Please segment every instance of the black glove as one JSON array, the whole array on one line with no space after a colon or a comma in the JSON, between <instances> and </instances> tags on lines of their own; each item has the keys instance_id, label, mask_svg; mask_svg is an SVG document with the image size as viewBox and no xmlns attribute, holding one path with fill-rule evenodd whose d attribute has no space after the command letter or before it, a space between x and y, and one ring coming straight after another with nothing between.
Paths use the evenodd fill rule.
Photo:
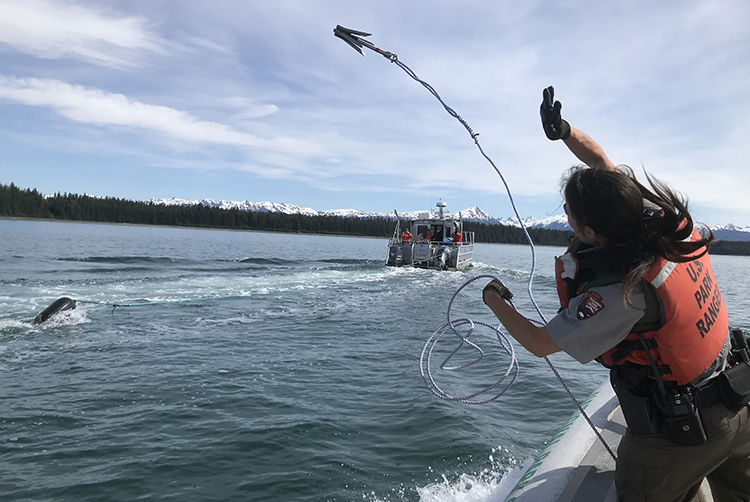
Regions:
<instances>
[{"instance_id":1,"label":"black glove","mask_svg":"<svg viewBox=\"0 0 750 502\"><path fill-rule=\"evenodd\" d=\"M484 288L482 292L482 298L486 305L485 296L488 290L493 290L498 293L503 300L507 301L512 299L513 295L511 291L500 281L496 279L491 280Z\"/></svg>"},{"instance_id":2,"label":"black glove","mask_svg":"<svg viewBox=\"0 0 750 502\"><path fill-rule=\"evenodd\" d=\"M540 107L540 113L545 134L551 140L556 140L561 139L565 140L569 138L571 130L568 122L561 118L561 112L562 106L559 101L554 101L554 88L551 86L543 90L543 101Z\"/></svg>"}]
</instances>

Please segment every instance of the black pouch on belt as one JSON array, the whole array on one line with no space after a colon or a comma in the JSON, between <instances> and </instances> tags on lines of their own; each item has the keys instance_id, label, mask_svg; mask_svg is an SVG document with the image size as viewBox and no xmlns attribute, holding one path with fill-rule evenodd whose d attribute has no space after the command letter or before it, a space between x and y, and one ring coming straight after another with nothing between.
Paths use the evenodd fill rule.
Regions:
<instances>
[{"instance_id":1,"label":"black pouch on belt","mask_svg":"<svg viewBox=\"0 0 750 502\"><path fill-rule=\"evenodd\" d=\"M728 409L735 412L739 410L750 402L750 350L748 347L748 343L741 329L731 329L732 343L732 352L729 359L735 363L731 366L717 376L721 397Z\"/></svg>"},{"instance_id":2,"label":"black pouch on belt","mask_svg":"<svg viewBox=\"0 0 750 502\"><path fill-rule=\"evenodd\" d=\"M728 409L732 411L738 411L744 406L750 403L750 364L743 362L739 362L724 371L717 377L722 398Z\"/></svg>"},{"instance_id":3,"label":"black pouch on belt","mask_svg":"<svg viewBox=\"0 0 750 502\"><path fill-rule=\"evenodd\" d=\"M704 444L707 440L707 436L701 416L693 393L685 391L670 395L666 399L666 403L667 412L663 418L673 442L678 446L692 446Z\"/></svg>"}]
</instances>

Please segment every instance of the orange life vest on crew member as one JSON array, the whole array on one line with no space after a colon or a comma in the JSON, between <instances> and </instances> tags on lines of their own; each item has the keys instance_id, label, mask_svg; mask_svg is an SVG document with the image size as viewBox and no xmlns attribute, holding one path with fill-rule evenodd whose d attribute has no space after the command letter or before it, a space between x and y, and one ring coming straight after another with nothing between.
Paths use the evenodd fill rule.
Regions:
<instances>
[{"instance_id":1,"label":"orange life vest on crew member","mask_svg":"<svg viewBox=\"0 0 750 502\"><path fill-rule=\"evenodd\" d=\"M656 264L644 275L646 298L646 313L622 342L600 356L597 360L608 368L628 363L650 367L649 359L637 334L642 335L661 374L662 379L684 385L701 375L714 361L722 349L728 330L728 320L722 297L711 268L708 254L686 263L674 263L658 257ZM629 269L626 263L606 256L606 248L599 250L588 248L576 238L565 255L556 259L555 269L558 293L562 307L567 308L570 299L593 287L621 282ZM697 241L701 237L695 229L691 238Z\"/></svg>"}]
</instances>

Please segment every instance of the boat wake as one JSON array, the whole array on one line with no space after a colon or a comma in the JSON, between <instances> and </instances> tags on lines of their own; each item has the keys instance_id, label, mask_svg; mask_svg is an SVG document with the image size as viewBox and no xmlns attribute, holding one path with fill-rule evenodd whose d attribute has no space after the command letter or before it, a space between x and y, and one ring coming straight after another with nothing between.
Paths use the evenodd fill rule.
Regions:
<instances>
[{"instance_id":1,"label":"boat wake","mask_svg":"<svg viewBox=\"0 0 750 502\"><path fill-rule=\"evenodd\" d=\"M491 454L490 456L493 466L478 473L460 473L457 478L451 479L446 475L442 475L442 480L427 484L421 487L416 487L419 502L503 502L511 492L517 483L528 470L534 462L533 458L526 459L523 463L504 467L496 464ZM364 498L373 502L391 502L391 497L385 498L373 496L369 499L366 495ZM398 500L409 499L404 492L398 495Z\"/></svg>"}]
</instances>

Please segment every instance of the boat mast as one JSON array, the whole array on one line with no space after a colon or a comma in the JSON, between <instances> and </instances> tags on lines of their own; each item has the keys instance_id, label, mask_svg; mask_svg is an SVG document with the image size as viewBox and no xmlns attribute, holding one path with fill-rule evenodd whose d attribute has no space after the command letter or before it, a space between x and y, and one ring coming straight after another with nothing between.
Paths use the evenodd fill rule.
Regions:
<instances>
[{"instance_id":1,"label":"boat mast","mask_svg":"<svg viewBox=\"0 0 750 502\"><path fill-rule=\"evenodd\" d=\"M440 200L436 205L439 209L439 216L438 216L440 220L444 220L445 218L443 209L448 205Z\"/></svg>"},{"instance_id":2,"label":"boat mast","mask_svg":"<svg viewBox=\"0 0 750 502\"><path fill-rule=\"evenodd\" d=\"M397 242L398 237L400 234L400 219L398 214L396 210L394 208L395 217L396 215L397 222L392 239L392 242Z\"/></svg>"}]
</instances>

